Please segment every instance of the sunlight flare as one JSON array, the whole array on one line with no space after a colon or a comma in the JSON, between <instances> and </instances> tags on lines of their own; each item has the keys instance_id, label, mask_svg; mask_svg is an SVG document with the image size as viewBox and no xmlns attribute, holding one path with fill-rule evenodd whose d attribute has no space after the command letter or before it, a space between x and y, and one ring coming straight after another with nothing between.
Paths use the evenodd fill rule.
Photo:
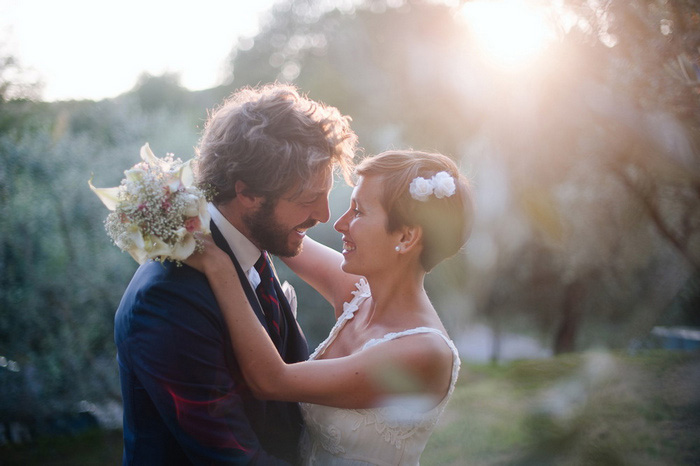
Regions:
<instances>
[{"instance_id":1,"label":"sunlight flare","mask_svg":"<svg viewBox=\"0 0 700 466\"><path fill-rule=\"evenodd\" d=\"M545 9L535 3L517 0L476 0L465 3L459 13L461 17L466 23L479 49L486 59L504 68L513 68L530 62L545 49L546 45L554 38L554 31L551 25L547 20Z\"/></svg>"}]
</instances>

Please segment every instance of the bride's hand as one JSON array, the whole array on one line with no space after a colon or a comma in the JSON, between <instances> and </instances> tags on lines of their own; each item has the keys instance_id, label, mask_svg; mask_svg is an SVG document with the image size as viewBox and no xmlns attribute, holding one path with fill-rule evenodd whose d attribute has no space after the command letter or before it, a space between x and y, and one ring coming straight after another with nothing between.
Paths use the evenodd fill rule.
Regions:
<instances>
[{"instance_id":1,"label":"bride's hand","mask_svg":"<svg viewBox=\"0 0 700 466\"><path fill-rule=\"evenodd\" d=\"M212 236L209 234L196 233L196 238L201 247L198 247L193 254L184 261L184 263L203 273L211 272L215 269L233 265L228 255L214 243Z\"/></svg>"}]
</instances>

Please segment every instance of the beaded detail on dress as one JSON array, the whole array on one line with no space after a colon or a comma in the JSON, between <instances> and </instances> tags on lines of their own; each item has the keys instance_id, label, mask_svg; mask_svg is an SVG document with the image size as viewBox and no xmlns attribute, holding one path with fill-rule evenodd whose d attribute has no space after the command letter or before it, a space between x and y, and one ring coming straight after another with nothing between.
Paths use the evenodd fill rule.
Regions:
<instances>
[{"instance_id":1,"label":"beaded detail on dress","mask_svg":"<svg viewBox=\"0 0 700 466\"><path fill-rule=\"evenodd\" d=\"M352 465L374 464L381 465L417 465L421 454L454 389L460 367L459 355L452 341L439 330L427 327L419 327L399 332L389 333L378 339L372 339L363 346L363 350L394 339L417 334L430 333L440 335L453 352L453 365L449 390L445 397L435 406L436 400L430 397L396 397L384 406L370 409L343 409L306 403L299 404L307 427L301 449L305 464ZM343 311L326 340L319 345L309 358L314 359L320 356L336 338L347 321L353 318L362 301L372 295L366 280L361 279L353 293L354 297L349 303L345 303Z\"/></svg>"}]
</instances>

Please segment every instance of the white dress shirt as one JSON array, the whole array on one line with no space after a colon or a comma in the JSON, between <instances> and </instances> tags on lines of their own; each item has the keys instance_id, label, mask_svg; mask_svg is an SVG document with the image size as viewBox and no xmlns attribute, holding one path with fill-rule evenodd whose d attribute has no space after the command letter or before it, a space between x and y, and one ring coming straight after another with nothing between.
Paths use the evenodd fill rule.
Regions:
<instances>
[{"instance_id":1,"label":"white dress shirt","mask_svg":"<svg viewBox=\"0 0 700 466\"><path fill-rule=\"evenodd\" d=\"M257 271L254 266L261 254L261 250L231 224L213 204L208 203L208 211L214 223L218 228L224 237L246 275L254 291L261 281Z\"/></svg>"}]
</instances>

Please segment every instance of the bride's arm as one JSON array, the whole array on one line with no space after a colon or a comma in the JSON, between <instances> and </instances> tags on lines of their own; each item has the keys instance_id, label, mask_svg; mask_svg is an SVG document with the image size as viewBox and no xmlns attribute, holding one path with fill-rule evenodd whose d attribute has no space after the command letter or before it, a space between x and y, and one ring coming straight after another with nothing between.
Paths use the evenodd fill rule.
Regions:
<instances>
[{"instance_id":1,"label":"bride's arm","mask_svg":"<svg viewBox=\"0 0 700 466\"><path fill-rule=\"evenodd\" d=\"M429 335L417 335L404 339L398 339L343 358L308 361L287 365L282 359L252 310L228 256L222 252L213 253L214 246L209 245L204 255L196 254L185 262L205 273L224 315L236 356L246 381L257 398L285 401L300 401L346 408L366 408L375 406L388 396L401 392L432 394L439 398L447 391L453 355L440 339ZM397 385L396 380L406 382Z\"/></svg>"},{"instance_id":2,"label":"bride's arm","mask_svg":"<svg viewBox=\"0 0 700 466\"><path fill-rule=\"evenodd\" d=\"M301 253L294 257L288 258L281 258L290 269L315 289L330 303L335 307L337 315L342 312L342 304L352 298L351 291L355 290L355 285L361 277L356 275L346 273L341 268L343 257L341 253L318 242L307 236L303 241L303 247Z\"/></svg>"}]
</instances>

